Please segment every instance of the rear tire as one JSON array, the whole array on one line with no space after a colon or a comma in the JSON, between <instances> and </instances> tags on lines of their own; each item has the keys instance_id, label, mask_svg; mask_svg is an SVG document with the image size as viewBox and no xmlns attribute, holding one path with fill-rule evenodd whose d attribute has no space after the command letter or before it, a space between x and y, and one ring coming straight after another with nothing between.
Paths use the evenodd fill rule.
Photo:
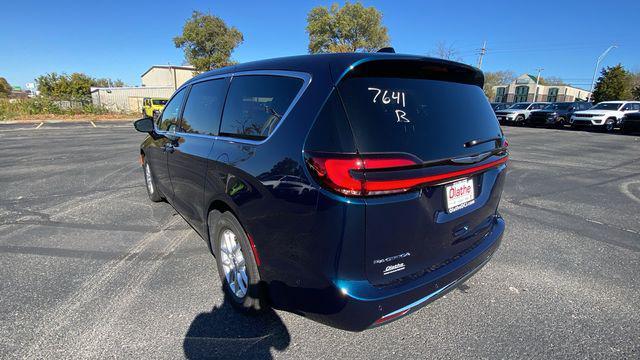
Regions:
<instances>
[{"instance_id":1,"label":"rear tire","mask_svg":"<svg viewBox=\"0 0 640 360\"><path fill-rule=\"evenodd\" d=\"M223 213L213 210L208 216L211 244L216 261L218 273L223 289L231 304L238 311L247 314L257 314L263 312L266 307L266 297L260 281L260 276L251 245L246 234L238 220L228 211Z\"/></svg>"},{"instance_id":2,"label":"rear tire","mask_svg":"<svg viewBox=\"0 0 640 360\"><path fill-rule=\"evenodd\" d=\"M160 192L157 187L151 168L145 157L143 164L143 170L145 179L145 183L148 195L151 201L156 202L160 202L163 198Z\"/></svg>"},{"instance_id":3,"label":"rear tire","mask_svg":"<svg viewBox=\"0 0 640 360\"><path fill-rule=\"evenodd\" d=\"M559 117L556 122L556 127L560 129L566 128L565 127L565 121L564 117Z\"/></svg>"}]
</instances>

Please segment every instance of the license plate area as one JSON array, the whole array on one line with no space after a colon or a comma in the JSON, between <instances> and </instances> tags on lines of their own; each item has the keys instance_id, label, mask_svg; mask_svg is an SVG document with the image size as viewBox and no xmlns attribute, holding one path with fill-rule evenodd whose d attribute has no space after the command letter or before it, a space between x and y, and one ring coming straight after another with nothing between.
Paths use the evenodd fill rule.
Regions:
<instances>
[{"instance_id":1,"label":"license plate area","mask_svg":"<svg viewBox=\"0 0 640 360\"><path fill-rule=\"evenodd\" d=\"M452 213L474 204L475 200L475 187L473 178L465 178L446 185L444 188L444 195L446 202L447 212Z\"/></svg>"}]
</instances>

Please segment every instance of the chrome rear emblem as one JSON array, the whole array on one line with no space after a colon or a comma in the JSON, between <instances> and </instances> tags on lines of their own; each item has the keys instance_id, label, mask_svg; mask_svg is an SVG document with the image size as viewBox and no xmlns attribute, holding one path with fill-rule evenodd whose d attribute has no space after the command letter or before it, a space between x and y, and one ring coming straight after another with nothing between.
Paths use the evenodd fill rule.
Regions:
<instances>
[{"instance_id":1,"label":"chrome rear emblem","mask_svg":"<svg viewBox=\"0 0 640 360\"><path fill-rule=\"evenodd\" d=\"M407 257L411 255L410 252L406 252L401 254L400 254L381 259L377 259L373 261L373 264L380 264L397 260Z\"/></svg>"}]
</instances>

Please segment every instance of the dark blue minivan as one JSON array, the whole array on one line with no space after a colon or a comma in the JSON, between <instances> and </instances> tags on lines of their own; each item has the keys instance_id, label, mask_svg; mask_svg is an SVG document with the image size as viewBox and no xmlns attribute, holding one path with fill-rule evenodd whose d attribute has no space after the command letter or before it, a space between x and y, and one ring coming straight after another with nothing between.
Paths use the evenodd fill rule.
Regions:
<instances>
[{"instance_id":1,"label":"dark blue minivan","mask_svg":"<svg viewBox=\"0 0 640 360\"><path fill-rule=\"evenodd\" d=\"M388 53L352 53L299 56L246 63L200 74L177 89L159 118L137 120L136 129L149 134L139 149L150 200L167 200L205 240L215 258L222 286L236 308L255 313L268 306L286 310L343 330L359 331L394 320L417 309L453 289L485 265L499 244L506 225L498 211L508 160L507 143L483 90L484 75L473 67L444 60Z\"/></svg>"}]
</instances>

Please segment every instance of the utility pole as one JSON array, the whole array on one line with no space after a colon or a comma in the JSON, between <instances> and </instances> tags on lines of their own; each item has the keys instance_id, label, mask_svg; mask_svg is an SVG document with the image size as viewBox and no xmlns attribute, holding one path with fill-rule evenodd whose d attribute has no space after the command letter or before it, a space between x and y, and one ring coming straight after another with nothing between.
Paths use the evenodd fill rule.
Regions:
<instances>
[{"instance_id":1,"label":"utility pole","mask_svg":"<svg viewBox=\"0 0 640 360\"><path fill-rule=\"evenodd\" d=\"M600 56L597 60L593 76L592 81L589 98L588 97L587 101L591 101L593 96L593 93L595 85L595 81L597 73L598 70L601 62L606 56L613 48L617 48L617 45L613 45L609 46Z\"/></svg>"},{"instance_id":2,"label":"utility pole","mask_svg":"<svg viewBox=\"0 0 640 360\"><path fill-rule=\"evenodd\" d=\"M478 69L481 69L483 58L483 57L486 53L486 40L485 40L481 49L480 50L478 62Z\"/></svg>"},{"instance_id":3,"label":"utility pole","mask_svg":"<svg viewBox=\"0 0 640 360\"><path fill-rule=\"evenodd\" d=\"M533 102L535 102L537 101L538 89L540 77L541 72L545 69L542 68L540 67L536 69L538 71L536 81L535 93L534 94Z\"/></svg>"}]
</instances>

